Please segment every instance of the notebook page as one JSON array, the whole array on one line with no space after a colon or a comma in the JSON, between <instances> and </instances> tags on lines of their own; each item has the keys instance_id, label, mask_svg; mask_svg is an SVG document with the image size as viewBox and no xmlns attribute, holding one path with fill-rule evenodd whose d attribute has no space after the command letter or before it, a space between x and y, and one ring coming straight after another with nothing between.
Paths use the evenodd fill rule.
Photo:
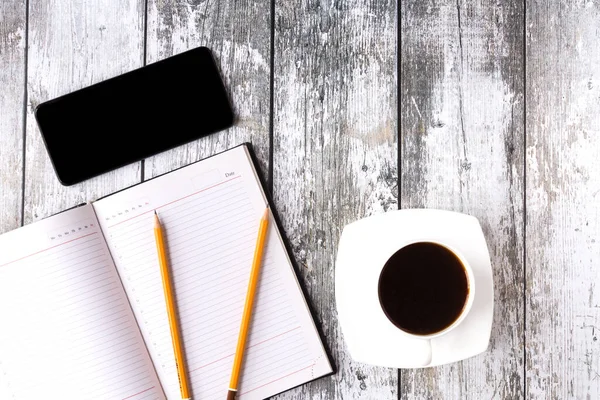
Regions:
<instances>
[{"instance_id":1,"label":"notebook page","mask_svg":"<svg viewBox=\"0 0 600 400\"><path fill-rule=\"evenodd\" d=\"M144 183L96 202L94 206L148 346L168 398L175 399L178 395L178 384L152 228L154 209L158 211L165 233L185 352L194 398L221 399L226 397L260 218L267 205L245 147L242 146ZM276 227L270 223L238 396L243 399L262 399L331 372L330 366Z\"/></svg>"},{"instance_id":2,"label":"notebook page","mask_svg":"<svg viewBox=\"0 0 600 400\"><path fill-rule=\"evenodd\" d=\"M82 206L0 236L0 393L3 399L115 399L126 400L165 399L164 395L96 218L92 206Z\"/></svg>"}]
</instances>

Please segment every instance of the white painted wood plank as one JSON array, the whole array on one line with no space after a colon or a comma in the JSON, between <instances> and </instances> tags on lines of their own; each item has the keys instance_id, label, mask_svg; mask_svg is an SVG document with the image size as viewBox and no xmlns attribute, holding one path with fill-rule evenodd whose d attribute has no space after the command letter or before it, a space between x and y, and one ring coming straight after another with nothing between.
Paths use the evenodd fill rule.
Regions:
<instances>
[{"instance_id":1,"label":"white painted wood plank","mask_svg":"<svg viewBox=\"0 0 600 400\"><path fill-rule=\"evenodd\" d=\"M212 50L220 68L225 85L229 92L237 121L231 129L211 135L145 160L145 178L161 174L245 142L251 142L259 160L261 172L266 179L268 174L270 94L269 83L270 65L270 3L261 0L185 2L148 0L148 27L147 58L148 64L195 47L206 46Z\"/></svg>"},{"instance_id":2,"label":"white painted wood plank","mask_svg":"<svg viewBox=\"0 0 600 400\"><path fill-rule=\"evenodd\" d=\"M71 187L63 187L56 178L33 116L33 109L41 102L142 66L143 58L143 42L144 0L91 0L87 1L29 0L28 100L26 135L25 196L25 224L83 202L92 201L97 198L140 181L140 163L131 165ZM103 138L90 138L90 147L95 141ZM85 134L84 126L81 134Z\"/></svg>"},{"instance_id":3,"label":"white painted wood plank","mask_svg":"<svg viewBox=\"0 0 600 400\"><path fill-rule=\"evenodd\" d=\"M24 107L25 71L26 21L26 3L23 1L0 2L0 234L21 226L22 188L23 119Z\"/></svg>"},{"instance_id":4,"label":"white painted wood plank","mask_svg":"<svg viewBox=\"0 0 600 400\"><path fill-rule=\"evenodd\" d=\"M600 270L598 266L600 255L600 7L598 2L532 1L527 3L527 210L526 295L527 397L534 399L600 399Z\"/></svg>"},{"instance_id":5,"label":"white painted wood plank","mask_svg":"<svg viewBox=\"0 0 600 400\"><path fill-rule=\"evenodd\" d=\"M286 399L397 399L398 371L354 362L347 352L337 318L334 296L334 263L339 236L345 224L369 215L397 209L398 172L397 165L397 5L395 1L292 2L276 1L275 8L273 193L276 207L288 238L318 324L321 328L337 369L336 374L305 385L280 396Z\"/></svg>"},{"instance_id":6,"label":"white painted wood plank","mask_svg":"<svg viewBox=\"0 0 600 400\"><path fill-rule=\"evenodd\" d=\"M401 371L401 397L405 399L520 399L524 397L524 309L523 263L524 189L524 126L523 3L516 1L448 1L424 2L417 0L402 2L401 107L402 122L401 137L401 208L438 208L468 213L478 218L486 236L493 266L495 291L494 324L488 352L467 360L441 367Z\"/></svg>"}]
</instances>

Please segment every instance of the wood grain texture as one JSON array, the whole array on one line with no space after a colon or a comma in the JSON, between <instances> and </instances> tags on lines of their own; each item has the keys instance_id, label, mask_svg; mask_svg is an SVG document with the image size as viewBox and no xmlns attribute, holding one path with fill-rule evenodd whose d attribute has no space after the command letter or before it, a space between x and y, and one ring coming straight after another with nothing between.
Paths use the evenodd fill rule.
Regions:
<instances>
[{"instance_id":1,"label":"wood grain texture","mask_svg":"<svg viewBox=\"0 0 600 400\"><path fill-rule=\"evenodd\" d=\"M140 167L139 162L71 187L63 187L56 177L36 124L33 111L39 103L139 67L143 60L143 36L144 0L92 0L86 1L30 0L29 5L28 100L26 129L25 202L25 224L84 202L90 201L140 181ZM94 141L102 138L89 138L89 145L93 147Z\"/></svg>"},{"instance_id":2,"label":"wood grain texture","mask_svg":"<svg viewBox=\"0 0 600 400\"><path fill-rule=\"evenodd\" d=\"M352 361L347 352L336 314L334 294L334 264L339 236L345 224L369 215L397 208L397 6L395 1L356 1L307 1L297 2L275 1L273 184L274 200L309 297L315 311L316 322L321 328L337 369L336 375L320 379L284 394L279 398L318 399L397 399L397 370L370 366Z\"/></svg>"},{"instance_id":3,"label":"wood grain texture","mask_svg":"<svg viewBox=\"0 0 600 400\"><path fill-rule=\"evenodd\" d=\"M401 67L401 208L437 208L467 213L479 219L487 240L493 266L495 293L494 323L489 349L484 353L461 362L434 368L401 371L401 398L480 399L488 398L519 399L524 397L523 353L524 349L523 223L524 177L524 108L523 3L515 1L415 1L402 2L401 19L402 40Z\"/></svg>"},{"instance_id":4,"label":"wood grain texture","mask_svg":"<svg viewBox=\"0 0 600 400\"><path fill-rule=\"evenodd\" d=\"M26 8L25 1L2 1L0 5L0 234L21 226L22 188L23 170L22 166L23 146L23 127L25 72L26 22Z\"/></svg>"},{"instance_id":5,"label":"wood grain texture","mask_svg":"<svg viewBox=\"0 0 600 400\"><path fill-rule=\"evenodd\" d=\"M269 159L270 74L270 45L271 41L270 4L261 0L193 1L188 2L156 0L149 0L148 17L147 62L151 63L198 46L207 46L213 51L231 100L237 120L233 128L209 136L148 159L145 163L145 178L155 176L232 147L242 142L251 142L259 160L261 172L266 179L268 175Z\"/></svg>"},{"instance_id":6,"label":"wood grain texture","mask_svg":"<svg viewBox=\"0 0 600 400\"><path fill-rule=\"evenodd\" d=\"M401 38L397 33L397 3L393 1L276 0L272 27L270 2L255 0L199 1L147 0L147 47L144 55L145 0L29 0L29 23L25 0L0 1L0 233L139 182L142 172L138 163L66 189L56 180L32 112L38 103L143 65L183 51L203 44L213 49L238 117L236 127L146 160L144 176L152 177L248 140L254 144L264 177L272 167L274 200L311 304L339 372L276 397L283 399L367 399L600 398L600 273L597 267L600 251L600 8L598 1L533 0L529 1L406 0L401 3ZM333 282L337 241L345 224L368 215L398 208L432 207L474 214L482 224L492 257L496 301L491 345L486 353L454 365L418 370L394 370L363 365L350 360L336 317ZM273 149L269 147L271 28L274 32L274 80ZM397 105L401 114L400 164L398 168ZM400 100L397 95L396 59L401 61Z\"/></svg>"},{"instance_id":7,"label":"wood grain texture","mask_svg":"<svg viewBox=\"0 0 600 400\"><path fill-rule=\"evenodd\" d=\"M527 352L527 397L543 399L600 399L600 271L598 267L600 250L600 2L529 1L527 11L527 199L527 250L526 254L527 316L526 336Z\"/></svg>"}]
</instances>

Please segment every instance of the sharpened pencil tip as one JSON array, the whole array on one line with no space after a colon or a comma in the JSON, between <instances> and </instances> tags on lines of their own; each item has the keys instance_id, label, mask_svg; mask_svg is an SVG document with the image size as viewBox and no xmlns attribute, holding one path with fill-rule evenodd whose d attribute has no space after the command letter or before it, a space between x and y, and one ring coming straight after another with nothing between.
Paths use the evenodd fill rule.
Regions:
<instances>
[{"instance_id":1,"label":"sharpened pencil tip","mask_svg":"<svg viewBox=\"0 0 600 400\"><path fill-rule=\"evenodd\" d=\"M265 210L263 215L263 219L268 219L269 211L269 207L268 204Z\"/></svg>"}]
</instances>

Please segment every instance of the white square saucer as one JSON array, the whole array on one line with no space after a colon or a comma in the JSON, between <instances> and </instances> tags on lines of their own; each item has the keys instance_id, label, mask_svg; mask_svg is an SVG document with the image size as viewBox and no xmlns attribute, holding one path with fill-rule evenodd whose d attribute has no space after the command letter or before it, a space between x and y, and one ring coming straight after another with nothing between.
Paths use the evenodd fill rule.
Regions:
<instances>
[{"instance_id":1,"label":"white square saucer","mask_svg":"<svg viewBox=\"0 0 600 400\"><path fill-rule=\"evenodd\" d=\"M350 354L354 360L374 365L397 368L419 368L445 364L465 359L483 352L487 349L491 332L493 316L493 278L488 248L478 220L471 216L459 213L432 209L410 209L389 212L373 216L351 223L344 228L339 244L335 270L335 295L339 322ZM393 254L405 245L417 241L435 241L456 249L466 260L473 272L475 293L472 308L461 323L449 332L430 341L408 336L391 323L381 308L378 295L378 280L384 265ZM431 359L428 351L431 344Z\"/></svg>"}]
</instances>

